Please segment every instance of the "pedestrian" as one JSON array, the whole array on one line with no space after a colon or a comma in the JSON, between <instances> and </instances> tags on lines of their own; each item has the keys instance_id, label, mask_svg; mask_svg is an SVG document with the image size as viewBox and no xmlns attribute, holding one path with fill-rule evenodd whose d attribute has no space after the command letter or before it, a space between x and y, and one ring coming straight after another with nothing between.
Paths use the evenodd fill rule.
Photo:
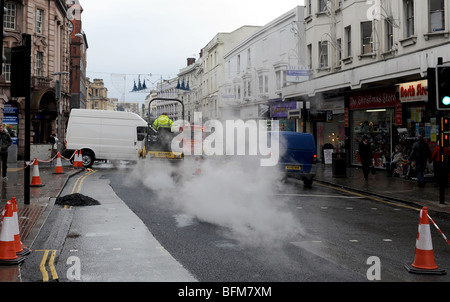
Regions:
<instances>
[{"instance_id":1,"label":"pedestrian","mask_svg":"<svg viewBox=\"0 0 450 302\"><path fill-rule=\"evenodd\" d=\"M399 161L400 161L403 155L401 151L399 146L397 146L392 154L391 158L391 162L386 163L387 173L388 171L388 176L394 176L394 174L400 163Z\"/></svg>"},{"instance_id":2,"label":"pedestrian","mask_svg":"<svg viewBox=\"0 0 450 302\"><path fill-rule=\"evenodd\" d=\"M442 162L440 155L440 142L438 141L436 146L430 158L430 164L432 161L433 165L433 169L434 175L436 182L440 183L442 181L446 183L447 183L448 179L447 173L448 175L448 169L447 164L446 162ZM444 147L444 155L446 156L450 156L450 150L448 147Z\"/></svg>"},{"instance_id":3,"label":"pedestrian","mask_svg":"<svg viewBox=\"0 0 450 302\"><path fill-rule=\"evenodd\" d=\"M10 135L4 128L3 124L0 123L0 149L1 165L3 182L7 180L7 171L8 151L9 148L12 144L12 140Z\"/></svg>"},{"instance_id":4,"label":"pedestrian","mask_svg":"<svg viewBox=\"0 0 450 302\"><path fill-rule=\"evenodd\" d=\"M51 156L52 160L57 153L58 145L58 137L57 139L56 134L52 134L49 140L49 144L50 142L52 145L52 149Z\"/></svg>"},{"instance_id":5,"label":"pedestrian","mask_svg":"<svg viewBox=\"0 0 450 302\"><path fill-rule=\"evenodd\" d=\"M368 176L370 171L370 168L373 164L373 155L371 145L369 142L369 137L366 135L364 135L362 140L359 145L359 154L362 166L363 173L364 177L364 180L368 180Z\"/></svg>"},{"instance_id":6,"label":"pedestrian","mask_svg":"<svg viewBox=\"0 0 450 302\"><path fill-rule=\"evenodd\" d=\"M415 168L417 176L418 184L419 187L424 187L426 183L424 176L424 172L428 161L431 157L431 152L428 145L424 140L422 135L418 135L417 140L412 146L412 149L409 158L409 162L415 161Z\"/></svg>"}]
</instances>

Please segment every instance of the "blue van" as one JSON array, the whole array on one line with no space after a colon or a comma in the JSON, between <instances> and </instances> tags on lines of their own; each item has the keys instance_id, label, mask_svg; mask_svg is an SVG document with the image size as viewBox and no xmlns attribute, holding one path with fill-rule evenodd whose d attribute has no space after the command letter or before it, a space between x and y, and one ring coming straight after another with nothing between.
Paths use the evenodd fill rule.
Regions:
<instances>
[{"instance_id":1,"label":"blue van","mask_svg":"<svg viewBox=\"0 0 450 302\"><path fill-rule=\"evenodd\" d=\"M316 168L317 154L315 141L313 135L308 133L304 133L284 131L279 131L279 141L280 151L279 160L277 166L284 177L290 177L302 180L304 182L304 186L308 188L312 186L313 180L316 174Z\"/></svg>"}]
</instances>

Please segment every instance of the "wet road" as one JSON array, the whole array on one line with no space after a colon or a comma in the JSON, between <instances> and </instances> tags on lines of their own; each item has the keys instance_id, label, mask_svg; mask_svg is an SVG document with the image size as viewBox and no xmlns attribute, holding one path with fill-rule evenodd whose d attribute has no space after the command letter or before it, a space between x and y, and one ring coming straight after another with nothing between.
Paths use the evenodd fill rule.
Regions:
<instances>
[{"instance_id":1,"label":"wet road","mask_svg":"<svg viewBox=\"0 0 450 302\"><path fill-rule=\"evenodd\" d=\"M162 170L157 166L131 166L119 169L96 167L95 172L85 176L81 185L79 179L72 179L62 195L72 194L77 187L81 193L100 200L101 206L79 207L55 206L33 247L37 250L26 262L21 271L23 281L41 281L44 277L43 270L47 272L47 277L51 282L53 272L59 281L164 281L239 282L243 281L262 282L368 281L368 272L382 281L450 281L450 276L415 275L406 271L404 265L413 263L419 212L401 204L395 204L315 183L310 190L296 183L274 184L270 179L262 180L252 171L222 168L214 171L204 167L201 176L192 176L195 164L186 168L183 180L174 183L171 169ZM431 229L436 263L443 269L450 269L450 248L437 231ZM434 218L443 231L450 229L448 220ZM77 262L81 263L79 279L73 278Z\"/></svg>"}]
</instances>

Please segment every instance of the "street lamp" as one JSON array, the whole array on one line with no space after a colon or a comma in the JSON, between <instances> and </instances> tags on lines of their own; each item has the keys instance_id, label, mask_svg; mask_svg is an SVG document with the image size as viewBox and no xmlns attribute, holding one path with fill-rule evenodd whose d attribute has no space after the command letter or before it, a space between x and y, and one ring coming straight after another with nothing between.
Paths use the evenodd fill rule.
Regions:
<instances>
[{"instance_id":1,"label":"street lamp","mask_svg":"<svg viewBox=\"0 0 450 302\"><path fill-rule=\"evenodd\" d=\"M61 129L62 111L61 96L61 79L62 75L65 75L70 73L68 72L56 72L58 73L53 73L50 75L58 75L60 79L56 81L56 98L58 105L58 130L57 128L58 136L57 151L61 153L61 140L62 136Z\"/></svg>"}]
</instances>

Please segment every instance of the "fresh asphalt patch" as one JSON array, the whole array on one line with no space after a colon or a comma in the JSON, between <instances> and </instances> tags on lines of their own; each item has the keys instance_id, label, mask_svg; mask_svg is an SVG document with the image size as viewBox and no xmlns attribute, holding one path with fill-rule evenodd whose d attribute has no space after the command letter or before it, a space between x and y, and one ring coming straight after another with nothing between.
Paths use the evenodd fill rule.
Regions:
<instances>
[{"instance_id":1,"label":"fresh asphalt patch","mask_svg":"<svg viewBox=\"0 0 450 302\"><path fill-rule=\"evenodd\" d=\"M56 199L55 204L59 205L74 206L89 206L100 205L100 202L95 199L92 198L79 193L73 193L75 194L64 195L66 196L59 197Z\"/></svg>"}]
</instances>

